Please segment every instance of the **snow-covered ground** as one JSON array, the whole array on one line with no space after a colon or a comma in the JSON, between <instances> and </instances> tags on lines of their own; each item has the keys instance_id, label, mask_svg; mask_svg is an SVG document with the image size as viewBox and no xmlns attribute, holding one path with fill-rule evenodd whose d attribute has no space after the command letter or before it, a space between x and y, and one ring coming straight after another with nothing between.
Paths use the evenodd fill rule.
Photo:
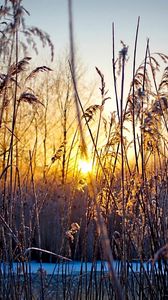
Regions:
<instances>
[{"instance_id":1,"label":"snow-covered ground","mask_svg":"<svg viewBox=\"0 0 168 300\"><path fill-rule=\"evenodd\" d=\"M24 263L24 268L27 268L28 273L36 273L40 271L41 270L45 272L49 275L52 274L64 274L69 275L74 274L72 275L82 272L82 274L91 272L92 268L95 271L100 272L101 270L105 272L108 272L108 266L107 262L104 262L98 261L95 263L90 262L84 263L82 263L78 261L67 262L55 263L41 263L33 261L34 262ZM131 271L136 272L142 272L146 271L150 272L151 271L153 267L151 262L144 262L143 264L138 261L134 262L128 263L129 271L131 274ZM14 273L18 273L18 272L22 273L23 269L23 267L22 263L13 263L12 266L12 270ZM119 261L115 261L114 260L113 265L114 268L117 273L120 271L121 267L121 262ZM9 265L4 263L3 265L1 262L1 268L2 272L8 272L9 270ZM155 270L159 267L157 266L159 265L155 264L154 268Z\"/></svg>"}]
</instances>

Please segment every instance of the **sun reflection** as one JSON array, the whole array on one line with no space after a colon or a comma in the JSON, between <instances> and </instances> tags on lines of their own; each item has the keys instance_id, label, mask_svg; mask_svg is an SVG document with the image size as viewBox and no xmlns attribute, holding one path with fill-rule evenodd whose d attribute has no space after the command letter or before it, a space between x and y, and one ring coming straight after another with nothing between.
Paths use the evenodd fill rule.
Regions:
<instances>
[{"instance_id":1,"label":"sun reflection","mask_svg":"<svg viewBox=\"0 0 168 300\"><path fill-rule=\"evenodd\" d=\"M78 167L81 172L85 174L86 174L92 171L92 161L88 161L80 159L78 163Z\"/></svg>"}]
</instances>

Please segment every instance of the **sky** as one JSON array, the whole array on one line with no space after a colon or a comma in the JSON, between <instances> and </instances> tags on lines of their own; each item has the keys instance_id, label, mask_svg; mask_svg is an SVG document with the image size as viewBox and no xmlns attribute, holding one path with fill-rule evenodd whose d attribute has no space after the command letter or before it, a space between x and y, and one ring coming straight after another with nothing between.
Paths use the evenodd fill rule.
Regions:
<instances>
[{"instance_id":1,"label":"sky","mask_svg":"<svg viewBox=\"0 0 168 300\"><path fill-rule=\"evenodd\" d=\"M95 65L99 68L105 76L109 85L111 84L112 76L111 60L112 58L112 33L111 35L112 21L115 25L115 34L116 56L121 48L120 40L123 40L129 47L128 55L132 58L137 21L139 15L140 17L140 24L137 57L137 64L143 60L145 52L146 40L150 38L150 48L151 52L162 52L168 55L168 34L167 30L168 26L168 1L166 0L113 0L73 0L74 31L75 35L75 42L78 54L81 60L86 67L88 74L91 78L96 78ZM69 43L68 28L68 9L67 0L23 0L23 5L30 13L30 17L27 17L27 24L34 25L48 32L55 46L55 58L60 57L68 47ZM46 51L44 54L41 52L42 59L46 59ZM131 73L131 68L127 71Z\"/></svg>"}]
</instances>

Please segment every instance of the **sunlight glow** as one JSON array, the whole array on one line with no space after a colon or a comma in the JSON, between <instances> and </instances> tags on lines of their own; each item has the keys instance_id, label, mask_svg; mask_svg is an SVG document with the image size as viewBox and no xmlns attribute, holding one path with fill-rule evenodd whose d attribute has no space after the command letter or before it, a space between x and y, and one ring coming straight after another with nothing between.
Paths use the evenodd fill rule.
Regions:
<instances>
[{"instance_id":1,"label":"sunlight glow","mask_svg":"<svg viewBox=\"0 0 168 300\"><path fill-rule=\"evenodd\" d=\"M88 161L80 159L78 163L79 170L83 173L86 174L92 171L92 162L90 161Z\"/></svg>"}]
</instances>

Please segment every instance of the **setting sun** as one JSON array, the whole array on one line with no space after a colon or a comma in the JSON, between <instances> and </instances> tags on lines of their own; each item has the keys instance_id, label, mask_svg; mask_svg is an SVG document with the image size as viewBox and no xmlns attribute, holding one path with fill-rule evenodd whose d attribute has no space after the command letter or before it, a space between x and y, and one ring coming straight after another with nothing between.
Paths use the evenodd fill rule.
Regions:
<instances>
[{"instance_id":1,"label":"setting sun","mask_svg":"<svg viewBox=\"0 0 168 300\"><path fill-rule=\"evenodd\" d=\"M85 174L92 171L92 162L91 161L81 160L83 159L79 160L78 166L80 171Z\"/></svg>"}]
</instances>

